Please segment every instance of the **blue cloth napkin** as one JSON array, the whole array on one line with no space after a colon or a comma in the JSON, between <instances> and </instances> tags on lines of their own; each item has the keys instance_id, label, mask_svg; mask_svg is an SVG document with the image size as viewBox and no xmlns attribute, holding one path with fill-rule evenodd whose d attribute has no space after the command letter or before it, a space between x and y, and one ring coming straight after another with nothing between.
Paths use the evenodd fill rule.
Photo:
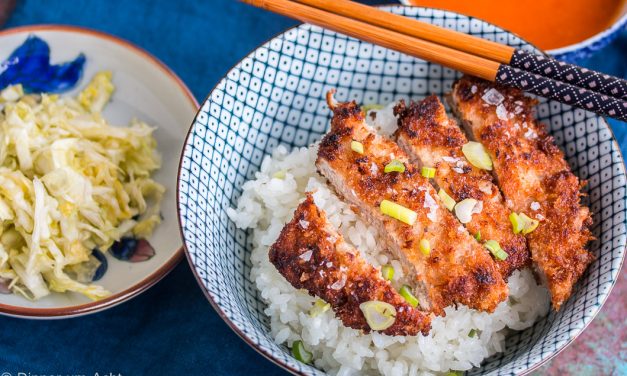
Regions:
<instances>
[{"instance_id":1,"label":"blue cloth napkin","mask_svg":"<svg viewBox=\"0 0 627 376\"><path fill-rule=\"evenodd\" d=\"M148 291L133 300L101 313L74 319L51 321L37 321L0 317L0 374L4 376L39 375L65 374L102 375L184 375L188 374L229 375L277 375L286 373L258 354L233 333L213 310L197 285L185 261L166 278ZM119 36L143 47L171 67L189 86L200 103L223 75L255 47L296 22L229 0L196 1L142 0L99 0L77 2L73 0L21 0L5 27L47 23L70 24L93 28ZM582 65L627 78L627 33L609 47ZM627 149L627 125L613 120L612 127L625 153Z\"/></svg>"}]
</instances>

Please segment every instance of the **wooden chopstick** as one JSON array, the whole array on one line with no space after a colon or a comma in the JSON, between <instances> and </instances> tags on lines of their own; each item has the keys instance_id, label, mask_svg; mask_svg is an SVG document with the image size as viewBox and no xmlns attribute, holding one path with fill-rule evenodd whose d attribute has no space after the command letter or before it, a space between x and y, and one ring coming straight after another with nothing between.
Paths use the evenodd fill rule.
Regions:
<instances>
[{"instance_id":1,"label":"wooden chopstick","mask_svg":"<svg viewBox=\"0 0 627 376\"><path fill-rule=\"evenodd\" d=\"M319 26L378 45L443 65L468 74L489 80L494 81L500 64L494 61L409 36L347 17L338 15L310 6L287 0L243 0L243 2L308 23Z\"/></svg>"},{"instance_id":2,"label":"wooden chopstick","mask_svg":"<svg viewBox=\"0 0 627 376\"><path fill-rule=\"evenodd\" d=\"M440 27L396 14L386 12L376 8L347 0L294 0L298 2L337 14L391 30L458 50L466 52L505 64L509 64L511 58L514 53L515 48L460 32Z\"/></svg>"},{"instance_id":3,"label":"wooden chopstick","mask_svg":"<svg viewBox=\"0 0 627 376\"><path fill-rule=\"evenodd\" d=\"M505 64L409 35L365 22L358 19L353 19L354 15L343 8L342 15L323 8L331 2L320 0L241 0L246 3L305 22L333 30L337 32L439 64L504 85L513 86L525 91L604 115L614 117L623 121L627 120L627 101L594 91L539 75L533 69L529 71ZM522 56L518 60L525 68L533 63L527 58L531 57L540 62L548 59L514 49L513 57ZM612 87L621 87L626 81L605 75L609 82L616 85ZM418 22L401 16L402 21L395 20L400 23ZM552 66L554 71L565 65L555 62ZM365 6L369 12L384 12L377 9ZM590 72L578 67L573 66L583 73ZM450 40L450 35L440 40L444 42ZM360 5L347 1L341 3L350 3L352 7ZM364 11L352 8L356 13ZM542 69L540 65L534 68ZM377 17L384 17L377 13ZM317 5L312 7L309 3ZM392 22L388 26L393 27Z\"/></svg>"},{"instance_id":4,"label":"wooden chopstick","mask_svg":"<svg viewBox=\"0 0 627 376\"><path fill-rule=\"evenodd\" d=\"M532 53L463 33L436 26L413 19L347 0L294 0L336 14L352 18L398 32L492 60L526 71L558 81L590 90L622 100L627 100L627 81L619 78L559 61L543 55L536 55Z\"/></svg>"}]
</instances>

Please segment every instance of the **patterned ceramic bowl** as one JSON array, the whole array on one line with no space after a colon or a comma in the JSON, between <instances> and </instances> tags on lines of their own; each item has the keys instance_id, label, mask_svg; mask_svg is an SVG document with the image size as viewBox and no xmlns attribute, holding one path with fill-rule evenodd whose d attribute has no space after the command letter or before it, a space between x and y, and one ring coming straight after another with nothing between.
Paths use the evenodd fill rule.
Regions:
<instances>
[{"instance_id":1,"label":"patterned ceramic bowl","mask_svg":"<svg viewBox=\"0 0 627 376\"><path fill-rule=\"evenodd\" d=\"M178 188L179 213L188 259L199 283L213 306L229 325L248 343L275 363L296 374L319 375L323 372L294 360L285 346L276 345L269 333L269 320L264 313L264 304L249 276L251 264L249 258L251 234L237 229L227 216L226 208L235 206L244 182L254 177L264 157L280 144L290 147L305 146L321 138L328 126L330 114L323 96L328 89L337 88L337 100L353 99L362 104L387 103L400 98L420 98L432 93L444 95L458 75L455 71L309 25L301 25L276 37L254 51L233 68L218 84L205 101L191 128L181 160ZM554 356L578 336L601 308L617 278L623 259L626 241L625 228L626 193L625 170L618 146L605 120L601 117L554 102L543 100L537 109L538 117L547 125L578 177L588 180L588 203L594 213L594 234L598 239L589 246L597 257L559 313L552 312L529 329L509 336L506 341L506 351L485 361L482 367L468 373L475 375L503 375L527 373ZM485 22L449 12L397 6L388 8L393 12L521 48L533 50L531 46L513 35Z\"/></svg>"}]
</instances>

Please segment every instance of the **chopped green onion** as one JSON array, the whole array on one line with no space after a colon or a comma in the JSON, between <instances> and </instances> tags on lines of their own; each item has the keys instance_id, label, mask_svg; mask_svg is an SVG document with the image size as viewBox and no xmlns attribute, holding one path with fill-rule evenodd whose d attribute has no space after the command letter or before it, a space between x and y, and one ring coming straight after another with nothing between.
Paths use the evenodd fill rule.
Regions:
<instances>
[{"instance_id":1,"label":"chopped green onion","mask_svg":"<svg viewBox=\"0 0 627 376\"><path fill-rule=\"evenodd\" d=\"M359 307L364 315L367 323L372 330L384 330L393 325L395 321L396 311L395 307L388 303L380 301L366 301L368 302L361 303Z\"/></svg>"},{"instance_id":2,"label":"chopped green onion","mask_svg":"<svg viewBox=\"0 0 627 376\"><path fill-rule=\"evenodd\" d=\"M530 233L535 230L538 226L539 225L539 221L535 219L533 219L529 217L523 213L520 213L519 216L524 222L524 228L522 229L522 233L526 235Z\"/></svg>"},{"instance_id":3,"label":"chopped green onion","mask_svg":"<svg viewBox=\"0 0 627 376\"><path fill-rule=\"evenodd\" d=\"M295 358L301 362L306 364L310 363L313 359L313 354L310 352L306 350L302 341L298 340L293 343L292 348L292 354Z\"/></svg>"},{"instance_id":4,"label":"chopped green onion","mask_svg":"<svg viewBox=\"0 0 627 376\"><path fill-rule=\"evenodd\" d=\"M417 218L417 213L403 206L388 200L383 200L380 205L380 210L382 213L398 220L409 225L413 225Z\"/></svg>"},{"instance_id":5,"label":"chopped green onion","mask_svg":"<svg viewBox=\"0 0 627 376\"><path fill-rule=\"evenodd\" d=\"M386 173L395 172L399 172L401 173L405 171L405 165L400 161L396 159L394 159L384 166L384 172Z\"/></svg>"},{"instance_id":6,"label":"chopped green onion","mask_svg":"<svg viewBox=\"0 0 627 376\"><path fill-rule=\"evenodd\" d=\"M472 218L473 210L478 203L477 199L467 198L457 203L454 208L456 216L463 225L470 222Z\"/></svg>"},{"instance_id":7,"label":"chopped green onion","mask_svg":"<svg viewBox=\"0 0 627 376\"><path fill-rule=\"evenodd\" d=\"M422 253L426 256L429 256L431 249L430 243L428 239L422 238L419 243L419 248Z\"/></svg>"},{"instance_id":8,"label":"chopped green onion","mask_svg":"<svg viewBox=\"0 0 627 376\"><path fill-rule=\"evenodd\" d=\"M467 160L474 166L480 169L488 170L492 170L493 166L492 161L489 155L481 143L471 141L466 144L462 146L462 151Z\"/></svg>"},{"instance_id":9,"label":"chopped green onion","mask_svg":"<svg viewBox=\"0 0 627 376\"><path fill-rule=\"evenodd\" d=\"M317 299L312 307L309 311L309 313L310 317L314 318L325 312L330 309L330 304L321 299Z\"/></svg>"},{"instance_id":10,"label":"chopped green onion","mask_svg":"<svg viewBox=\"0 0 627 376\"><path fill-rule=\"evenodd\" d=\"M513 212L509 214L509 219L512 225L513 230L514 234L518 234L523 230L525 226L525 222L523 218L520 217L517 213Z\"/></svg>"},{"instance_id":11,"label":"chopped green onion","mask_svg":"<svg viewBox=\"0 0 627 376\"><path fill-rule=\"evenodd\" d=\"M468 337L475 337L477 333L477 330L473 329L471 329L468 334Z\"/></svg>"},{"instance_id":12,"label":"chopped green onion","mask_svg":"<svg viewBox=\"0 0 627 376\"><path fill-rule=\"evenodd\" d=\"M463 374L463 372L459 371L448 371L445 376L462 376Z\"/></svg>"},{"instance_id":13,"label":"chopped green onion","mask_svg":"<svg viewBox=\"0 0 627 376\"><path fill-rule=\"evenodd\" d=\"M478 232L474 235L476 236L474 236L477 241L480 241L481 239L481 233L479 229Z\"/></svg>"},{"instance_id":14,"label":"chopped green onion","mask_svg":"<svg viewBox=\"0 0 627 376\"><path fill-rule=\"evenodd\" d=\"M392 265L385 265L381 267L381 271L382 277L386 280L390 281L393 279L395 271Z\"/></svg>"},{"instance_id":15,"label":"chopped green onion","mask_svg":"<svg viewBox=\"0 0 627 376\"><path fill-rule=\"evenodd\" d=\"M357 141L351 141L350 147L351 145L351 150L359 154L363 154L364 152L364 145L361 143Z\"/></svg>"},{"instance_id":16,"label":"chopped green onion","mask_svg":"<svg viewBox=\"0 0 627 376\"><path fill-rule=\"evenodd\" d=\"M380 110L384 108L386 106L379 104L369 104L365 105L362 105L361 107L362 111L366 113L371 110Z\"/></svg>"},{"instance_id":17,"label":"chopped green onion","mask_svg":"<svg viewBox=\"0 0 627 376\"><path fill-rule=\"evenodd\" d=\"M407 285L403 285L400 290L399 292L402 297L406 300L408 304L415 308L416 307L418 306L419 302L417 298L415 297L411 291L411 287Z\"/></svg>"},{"instance_id":18,"label":"chopped green onion","mask_svg":"<svg viewBox=\"0 0 627 376\"><path fill-rule=\"evenodd\" d=\"M454 209L456 203L454 199L450 196L442 189L440 188L439 192L438 190L438 195L442 201L445 207L449 210L453 210L453 207Z\"/></svg>"},{"instance_id":19,"label":"chopped green onion","mask_svg":"<svg viewBox=\"0 0 627 376\"><path fill-rule=\"evenodd\" d=\"M494 256L496 258L499 260L505 260L508 256L508 254L503 250L498 242L494 240L489 240L484 243L484 245Z\"/></svg>"},{"instance_id":20,"label":"chopped green onion","mask_svg":"<svg viewBox=\"0 0 627 376\"><path fill-rule=\"evenodd\" d=\"M429 179L435 177L436 169L432 167L428 167L424 166L421 170L421 175L424 177Z\"/></svg>"},{"instance_id":21,"label":"chopped green onion","mask_svg":"<svg viewBox=\"0 0 627 376\"><path fill-rule=\"evenodd\" d=\"M286 170L279 170L273 174L273 178L281 179L281 180L285 178L286 174Z\"/></svg>"}]
</instances>

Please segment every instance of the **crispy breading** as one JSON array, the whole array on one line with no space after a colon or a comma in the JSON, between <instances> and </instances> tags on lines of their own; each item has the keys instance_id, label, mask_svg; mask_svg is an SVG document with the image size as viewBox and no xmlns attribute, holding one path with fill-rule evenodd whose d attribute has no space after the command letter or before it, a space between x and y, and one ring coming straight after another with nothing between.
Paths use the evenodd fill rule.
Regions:
<instances>
[{"instance_id":1,"label":"crispy breading","mask_svg":"<svg viewBox=\"0 0 627 376\"><path fill-rule=\"evenodd\" d=\"M384 243L401 261L407 274L415 281L417 294L422 307L442 316L445 306L460 303L479 310L493 311L497 305L507 297L508 289L493 260L448 210L440 206L436 192L430 184L409 161L405 153L392 141L375 133L364 121L364 115L355 102L335 104L329 92L328 101L334 113L329 133L321 141L316 164L319 172L326 177L338 193L351 203L360 215L378 227ZM408 225L381 213L379 206L384 199L397 203L417 213L417 219L413 225ZM404 172L384 173L384 167L393 159L399 159L406 167ZM430 253L425 256L418 246L422 238L428 240L431 247ZM363 143L364 153L360 154L350 149L353 140Z\"/></svg>"},{"instance_id":2,"label":"crispy breading","mask_svg":"<svg viewBox=\"0 0 627 376\"><path fill-rule=\"evenodd\" d=\"M436 168L434 182L457 202L470 198L482 202L482 211L472 215L472 220L465 225L471 234L480 234L481 241L496 240L509 256L504 260L495 260L504 279L509 277L513 271L529 265L530 256L525 239L522 235L514 234L509 218L510 211L506 207L498 187L494 183L490 173L475 167L466 160L461 147L469 142L454 119L449 118L443 105L437 97L432 95L419 102L411 102L408 107L403 100L393 109L398 119L398 128L395 134L398 145L407 153L416 165Z\"/></svg>"},{"instance_id":3,"label":"crispy breading","mask_svg":"<svg viewBox=\"0 0 627 376\"><path fill-rule=\"evenodd\" d=\"M292 220L283 229L277 240L271 248L269 254L270 261L277 269L295 288L307 290L311 295L319 297L329 303L336 314L345 326L369 332L371 331L360 308L361 303L375 300L389 303L395 307L396 313L394 324L381 332L388 335L415 335L421 332L425 335L430 331L430 315L410 306L392 286L390 282L382 278L380 270L370 265L360 256L358 251L347 244L327 220L325 213L315 205L312 195L308 193L305 201L298 206Z\"/></svg>"},{"instance_id":4,"label":"crispy breading","mask_svg":"<svg viewBox=\"0 0 627 376\"><path fill-rule=\"evenodd\" d=\"M589 209L580 204L582 183L571 171L560 149L556 146L552 137L547 134L545 127L534 119L532 111L536 101L524 95L520 90L498 86L478 78L464 77L455 83L451 98L453 106L471 135L483 144L493 160L494 172L507 203L514 210L540 220L539 226L527 236L533 262L541 278L545 280L551 293L553 309L558 310L569 297L574 285L595 257L585 249L586 243L592 238L589 228L592 222Z\"/></svg>"}]
</instances>

